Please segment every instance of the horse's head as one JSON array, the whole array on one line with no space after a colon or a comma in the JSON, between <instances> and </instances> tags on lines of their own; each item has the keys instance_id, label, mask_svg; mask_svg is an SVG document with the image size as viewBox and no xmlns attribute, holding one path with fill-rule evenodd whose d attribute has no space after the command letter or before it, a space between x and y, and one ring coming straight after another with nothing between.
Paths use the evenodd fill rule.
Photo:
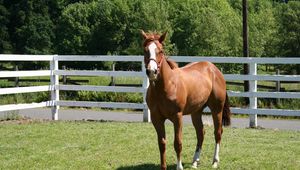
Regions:
<instances>
[{"instance_id":1,"label":"horse's head","mask_svg":"<svg viewBox=\"0 0 300 170\"><path fill-rule=\"evenodd\" d=\"M145 62L146 73L148 77L151 81L155 81L159 72L161 61L164 56L163 50L163 46L162 44L165 39L166 35L166 33L165 33L161 35L149 33L145 33L144 31L141 31L141 33L144 39L143 47L144 51L144 64Z\"/></svg>"}]
</instances>

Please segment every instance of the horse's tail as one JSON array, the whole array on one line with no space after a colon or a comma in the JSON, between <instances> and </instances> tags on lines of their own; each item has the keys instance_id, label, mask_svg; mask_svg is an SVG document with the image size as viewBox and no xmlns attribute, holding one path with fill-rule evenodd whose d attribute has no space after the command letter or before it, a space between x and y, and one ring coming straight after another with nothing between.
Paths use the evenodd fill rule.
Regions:
<instances>
[{"instance_id":1,"label":"horse's tail","mask_svg":"<svg viewBox=\"0 0 300 170\"><path fill-rule=\"evenodd\" d=\"M223 109L222 118L222 122L224 126L230 126L231 122L231 114L229 101L227 93L226 92L226 97Z\"/></svg>"}]
</instances>

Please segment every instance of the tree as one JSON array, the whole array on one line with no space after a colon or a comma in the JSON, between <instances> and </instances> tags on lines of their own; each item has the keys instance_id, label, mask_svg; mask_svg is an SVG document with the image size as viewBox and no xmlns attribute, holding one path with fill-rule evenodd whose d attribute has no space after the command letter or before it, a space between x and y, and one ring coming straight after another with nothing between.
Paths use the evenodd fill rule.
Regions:
<instances>
[{"instance_id":1,"label":"tree","mask_svg":"<svg viewBox=\"0 0 300 170\"><path fill-rule=\"evenodd\" d=\"M126 2L122 1L114 1L107 0L103 1L98 1L95 5L94 11L91 11L93 18L94 23L93 27L91 31L92 36L89 42L89 52L93 54L101 54L105 55L109 53L110 54L120 54L123 49L124 44L121 42L125 39L124 32L127 26L126 20L128 20L129 10Z\"/></svg>"},{"instance_id":2,"label":"tree","mask_svg":"<svg viewBox=\"0 0 300 170\"><path fill-rule=\"evenodd\" d=\"M290 57L299 57L300 55L300 2L298 1L289 1L287 4L283 3L277 5L276 8L276 19L279 24L278 35L278 40L276 45L276 49L278 49L278 53L277 56ZM282 71L285 71L286 73L291 74L296 73L294 72L295 70L298 75L300 72L300 67L297 65L292 65L288 66L281 66L277 67Z\"/></svg>"},{"instance_id":3,"label":"tree","mask_svg":"<svg viewBox=\"0 0 300 170\"><path fill-rule=\"evenodd\" d=\"M14 48L13 52L21 54L47 54L52 53L52 42L54 35L53 30L54 26L50 18L48 11L47 1L41 1L35 2L32 0L26 1L28 0L23 0L19 1L8 1L6 4L9 9L11 14L10 17L9 30L11 37L12 42L14 42L13 47Z\"/></svg>"},{"instance_id":4,"label":"tree","mask_svg":"<svg viewBox=\"0 0 300 170\"><path fill-rule=\"evenodd\" d=\"M93 15L100 19L95 26L92 32L93 32L92 40L90 44L90 52L95 53L99 53L104 54L108 53L115 54L142 54L141 46L142 42L142 39L140 35L140 30L143 29L146 31L160 31L159 33L166 31L168 32L167 46L165 47L167 52L173 53L173 44L169 41L172 34L171 24L168 18L168 3L163 1L152 0L146 1L137 1L139 0L129 1L116 0L112 1L101 1L97 3L97 9ZM103 34L104 31L107 34Z\"/></svg>"},{"instance_id":5,"label":"tree","mask_svg":"<svg viewBox=\"0 0 300 170\"><path fill-rule=\"evenodd\" d=\"M10 42L9 34L7 24L8 26L9 20L9 12L3 4L3 0L0 0L0 26L1 24L0 31L0 38L1 36L0 43L0 53L11 53L12 47L11 43Z\"/></svg>"},{"instance_id":6,"label":"tree","mask_svg":"<svg viewBox=\"0 0 300 170\"><path fill-rule=\"evenodd\" d=\"M40 14L31 14L33 15L29 15L26 24L21 26L20 28L16 30L16 33L18 37L22 43L23 46L19 49L21 53L30 54L51 54L53 50L52 49L52 42L54 35L53 30L53 26L52 22L49 17L50 16L44 16Z\"/></svg>"},{"instance_id":7,"label":"tree","mask_svg":"<svg viewBox=\"0 0 300 170\"><path fill-rule=\"evenodd\" d=\"M135 0L131 2L133 3L129 3L129 8L132 12L128 20L127 27L125 31L126 38L124 42L125 43L130 45L125 48L125 53L143 54L143 51L141 47L143 39L141 38L140 31L142 29L147 32L156 32L161 34L167 31L167 36L165 42L165 52L169 55L173 55L177 53L173 43L170 40L173 34L173 30L172 25L170 18L170 3L167 1L159 0L153 0L143 1ZM132 37L128 39L127 37Z\"/></svg>"},{"instance_id":8,"label":"tree","mask_svg":"<svg viewBox=\"0 0 300 170\"><path fill-rule=\"evenodd\" d=\"M101 0L102 1L94 1L86 3L77 3L71 4L65 8L62 12L58 26L58 50L59 54L99 54L103 55L110 54L142 54L141 43L142 45L142 39L140 35L140 29L144 29L146 31L153 31L160 30L161 32L166 31L168 32L166 51L173 54L173 46L170 42L170 38L172 34L171 24L168 20L168 3L163 1L158 4L156 0L144 1ZM140 65L136 66L129 66L126 64L122 63L122 65L117 65L117 67L124 66L132 68L138 67L140 70ZM103 65L94 66L91 67L102 67Z\"/></svg>"},{"instance_id":9,"label":"tree","mask_svg":"<svg viewBox=\"0 0 300 170\"><path fill-rule=\"evenodd\" d=\"M280 4L277 8L277 19L278 23L280 23L278 32L280 39L280 41L278 45L279 47L279 53L281 56L294 57L299 57L300 55L300 6L300 2L298 1L290 1L289 3L285 4Z\"/></svg>"},{"instance_id":10,"label":"tree","mask_svg":"<svg viewBox=\"0 0 300 170\"><path fill-rule=\"evenodd\" d=\"M48 54L52 53L54 32L53 31L54 26L49 16L48 9L48 0L44 1L40 1L36 2L32 0L14 0L6 1L4 0L3 4L9 12L9 21L7 25L9 36L11 43L11 47L8 53L25 54ZM26 63L22 62L18 62L19 68L24 69L30 69L44 67L49 63L35 62Z\"/></svg>"},{"instance_id":11,"label":"tree","mask_svg":"<svg viewBox=\"0 0 300 170\"><path fill-rule=\"evenodd\" d=\"M87 45L88 41L91 37L91 24L89 20L89 18L91 15L91 7L87 4L85 4L80 2L78 3L70 4L63 10L57 26L57 39L58 45L57 52L60 54L88 54L88 49Z\"/></svg>"},{"instance_id":12,"label":"tree","mask_svg":"<svg viewBox=\"0 0 300 170\"><path fill-rule=\"evenodd\" d=\"M252 57L270 57L275 55L276 54L276 50L271 47L275 44L274 43L276 40L277 26L276 21L274 15L274 9L271 1L250 0L249 3L249 18L248 16L249 22L249 56Z\"/></svg>"},{"instance_id":13,"label":"tree","mask_svg":"<svg viewBox=\"0 0 300 170\"><path fill-rule=\"evenodd\" d=\"M241 24L241 20L226 1L206 1L192 0L190 1L176 1L175 5L172 12L174 15L173 21L174 35L172 39L175 43L178 49L180 55L193 55L216 56L240 56L241 52L241 30L239 30Z\"/></svg>"},{"instance_id":14,"label":"tree","mask_svg":"<svg viewBox=\"0 0 300 170\"><path fill-rule=\"evenodd\" d=\"M181 1L179 0L174 2L171 13L173 14L172 21L172 26L174 29L172 40L176 45L179 55L196 56L241 56L242 54L241 19L227 1L218 1L214 0L212 1L200 0ZM241 66L229 64L224 65L218 65L225 71L234 72L238 72L241 70Z\"/></svg>"},{"instance_id":15,"label":"tree","mask_svg":"<svg viewBox=\"0 0 300 170\"><path fill-rule=\"evenodd\" d=\"M277 35L276 37L277 29L277 25L274 15L274 9L271 1L248 0L248 23L249 55L251 57L259 57L266 56L268 57L276 55L276 49L273 48L274 44L277 40ZM227 0L235 11L239 18L242 18L242 2L234 0Z\"/></svg>"}]
</instances>

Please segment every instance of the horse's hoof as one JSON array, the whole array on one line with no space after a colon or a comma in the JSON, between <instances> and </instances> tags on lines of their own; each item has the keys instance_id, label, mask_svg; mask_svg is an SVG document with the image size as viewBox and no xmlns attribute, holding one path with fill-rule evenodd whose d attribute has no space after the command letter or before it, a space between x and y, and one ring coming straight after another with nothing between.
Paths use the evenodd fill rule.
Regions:
<instances>
[{"instance_id":1,"label":"horse's hoof","mask_svg":"<svg viewBox=\"0 0 300 170\"><path fill-rule=\"evenodd\" d=\"M217 167L218 169L218 162L214 162L212 166L212 168L216 169Z\"/></svg>"},{"instance_id":2,"label":"horse's hoof","mask_svg":"<svg viewBox=\"0 0 300 170\"><path fill-rule=\"evenodd\" d=\"M177 170L183 170L183 167L181 166L177 166Z\"/></svg>"},{"instance_id":3,"label":"horse's hoof","mask_svg":"<svg viewBox=\"0 0 300 170\"><path fill-rule=\"evenodd\" d=\"M197 169L198 167L194 165L192 165L191 168L193 169Z\"/></svg>"},{"instance_id":4,"label":"horse's hoof","mask_svg":"<svg viewBox=\"0 0 300 170\"><path fill-rule=\"evenodd\" d=\"M182 162L180 161L178 161L177 164L177 170L183 170Z\"/></svg>"},{"instance_id":5,"label":"horse's hoof","mask_svg":"<svg viewBox=\"0 0 300 170\"><path fill-rule=\"evenodd\" d=\"M197 169L198 165L198 163L199 162L195 161L192 163L192 167L193 169Z\"/></svg>"}]
</instances>

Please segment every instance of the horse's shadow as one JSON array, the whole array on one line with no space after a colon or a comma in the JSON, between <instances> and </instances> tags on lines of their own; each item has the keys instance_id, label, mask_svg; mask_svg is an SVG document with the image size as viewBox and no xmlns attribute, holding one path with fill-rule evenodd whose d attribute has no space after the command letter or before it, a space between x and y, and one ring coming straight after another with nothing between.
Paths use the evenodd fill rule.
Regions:
<instances>
[{"instance_id":1,"label":"horse's shadow","mask_svg":"<svg viewBox=\"0 0 300 170\"><path fill-rule=\"evenodd\" d=\"M160 165L152 164L140 164L142 165L128 166L120 167L115 170L156 170L160 169ZM175 164L174 165L170 165L166 168L169 170L173 170L176 169L176 165Z\"/></svg>"}]
</instances>

